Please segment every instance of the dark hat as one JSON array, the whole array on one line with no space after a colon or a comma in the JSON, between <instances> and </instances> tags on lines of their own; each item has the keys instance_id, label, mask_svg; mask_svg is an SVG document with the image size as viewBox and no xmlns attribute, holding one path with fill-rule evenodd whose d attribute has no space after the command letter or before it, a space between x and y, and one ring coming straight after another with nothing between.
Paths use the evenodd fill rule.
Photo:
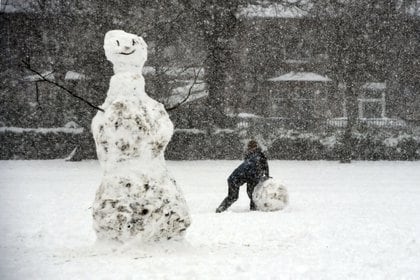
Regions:
<instances>
[{"instance_id":1,"label":"dark hat","mask_svg":"<svg viewBox=\"0 0 420 280\"><path fill-rule=\"evenodd\" d=\"M250 149L254 149L258 147L259 146L257 141L253 140L250 140L247 145L247 148Z\"/></svg>"}]
</instances>

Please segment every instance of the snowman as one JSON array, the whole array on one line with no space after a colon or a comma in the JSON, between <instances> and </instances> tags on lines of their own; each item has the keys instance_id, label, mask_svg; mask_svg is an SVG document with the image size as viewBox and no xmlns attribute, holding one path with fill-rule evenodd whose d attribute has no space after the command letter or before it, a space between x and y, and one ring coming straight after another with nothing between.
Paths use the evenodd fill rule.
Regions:
<instances>
[{"instance_id":1,"label":"snowman","mask_svg":"<svg viewBox=\"0 0 420 280\"><path fill-rule=\"evenodd\" d=\"M173 125L162 104L149 97L145 91L145 82L141 72L147 57L147 45L141 37L119 30L114 30L106 33L104 43L105 54L108 60L112 62L115 75L111 77L110 84L106 99L102 106L103 112L98 112L92 121L92 131L96 146L97 155L103 172L102 181L97 191L93 205L93 219L94 229L99 240L113 240L124 242L132 240L153 241L182 238L191 222L186 202L181 190L168 173L164 157L164 151L173 133Z\"/></svg>"}]
</instances>

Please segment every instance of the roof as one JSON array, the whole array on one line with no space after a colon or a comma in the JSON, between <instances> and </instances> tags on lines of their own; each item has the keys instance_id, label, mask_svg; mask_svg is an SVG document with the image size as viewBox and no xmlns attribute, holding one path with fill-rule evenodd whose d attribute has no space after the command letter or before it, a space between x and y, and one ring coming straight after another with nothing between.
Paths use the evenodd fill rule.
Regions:
<instances>
[{"instance_id":1,"label":"roof","mask_svg":"<svg viewBox=\"0 0 420 280\"><path fill-rule=\"evenodd\" d=\"M30 8L34 1L26 0L9 0L7 1L0 1L0 12L8 13L27 12L31 9Z\"/></svg>"},{"instance_id":2,"label":"roof","mask_svg":"<svg viewBox=\"0 0 420 280\"><path fill-rule=\"evenodd\" d=\"M205 73L204 67L189 67L191 66L185 67L184 67L163 66L163 73L168 76L180 78L181 77L193 77L202 78L204 75L204 71ZM155 75L156 73L156 66L144 66L142 71L143 75Z\"/></svg>"},{"instance_id":3,"label":"roof","mask_svg":"<svg viewBox=\"0 0 420 280\"><path fill-rule=\"evenodd\" d=\"M323 76L316 73L310 72L293 72L293 71L286 74L280 75L280 76L267 79L267 81L276 82L298 81L302 81L321 82L327 82L332 81L331 79L326 76Z\"/></svg>"},{"instance_id":4,"label":"roof","mask_svg":"<svg viewBox=\"0 0 420 280\"><path fill-rule=\"evenodd\" d=\"M42 73L41 72L41 76L37 74L35 75L29 75L24 77L22 80L31 82L42 81L44 76L45 79L54 80L55 78L53 72L54 71L46 71Z\"/></svg>"},{"instance_id":5,"label":"roof","mask_svg":"<svg viewBox=\"0 0 420 280\"><path fill-rule=\"evenodd\" d=\"M206 85L203 81L197 80L199 81L190 80L186 85L178 87L172 90L172 94L168 99L166 103L171 106L173 106L180 103L189 95L188 99L184 101L185 103L197 100L208 96L209 94L207 90L206 89Z\"/></svg>"},{"instance_id":6,"label":"roof","mask_svg":"<svg viewBox=\"0 0 420 280\"><path fill-rule=\"evenodd\" d=\"M299 7L299 1L292 0L286 1L287 5L270 0L262 0L260 1L255 1L255 4L249 4L246 6L241 8L237 14L237 17L254 18L300 18L307 17L311 12L312 7L311 2L316 2L312 0L303 2L307 7L303 9ZM410 3L405 7L403 11L399 11L410 15L416 17L420 17L420 0ZM397 7L398 9L401 7Z\"/></svg>"},{"instance_id":7,"label":"roof","mask_svg":"<svg viewBox=\"0 0 420 280\"><path fill-rule=\"evenodd\" d=\"M386 83L374 82L367 82L369 83L365 83L362 87L363 89L376 90L385 90L386 88Z\"/></svg>"},{"instance_id":8,"label":"roof","mask_svg":"<svg viewBox=\"0 0 420 280\"><path fill-rule=\"evenodd\" d=\"M253 18L300 18L306 16L307 12L295 6L288 5L288 6L278 3L271 3L266 1L262 1L258 4L250 4L240 9L237 15L238 17Z\"/></svg>"}]
</instances>

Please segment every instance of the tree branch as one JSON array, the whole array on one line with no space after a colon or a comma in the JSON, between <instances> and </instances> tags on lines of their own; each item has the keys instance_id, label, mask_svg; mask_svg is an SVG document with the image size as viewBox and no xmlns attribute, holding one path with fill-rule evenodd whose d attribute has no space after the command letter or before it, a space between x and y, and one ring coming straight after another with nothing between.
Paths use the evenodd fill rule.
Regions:
<instances>
[{"instance_id":1,"label":"tree branch","mask_svg":"<svg viewBox=\"0 0 420 280\"><path fill-rule=\"evenodd\" d=\"M83 98L75 94L71 91L62 85L58 83L47 78L39 72L30 67L30 63L24 60L22 60L22 62L24 65L26 69L27 69L38 76L41 80L49 83L63 90L69 94L73 97L77 99L78 99L94 109L99 111L103 112L105 111L101 108L94 105L90 102Z\"/></svg>"},{"instance_id":2,"label":"tree branch","mask_svg":"<svg viewBox=\"0 0 420 280\"><path fill-rule=\"evenodd\" d=\"M196 73L195 73L193 82L190 87L187 95L182 101L175 105L171 107L167 108L165 106L166 111L170 111L178 108L179 107L188 100L191 95L192 89L196 83L200 73L203 68L202 66Z\"/></svg>"},{"instance_id":3,"label":"tree branch","mask_svg":"<svg viewBox=\"0 0 420 280\"><path fill-rule=\"evenodd\" d=\"M37 81L35 82L36 92L36 102L38 105L38 106L40 105L39 100L39 87L38 85L39 81Z\"/></svg>"}]
</instances>

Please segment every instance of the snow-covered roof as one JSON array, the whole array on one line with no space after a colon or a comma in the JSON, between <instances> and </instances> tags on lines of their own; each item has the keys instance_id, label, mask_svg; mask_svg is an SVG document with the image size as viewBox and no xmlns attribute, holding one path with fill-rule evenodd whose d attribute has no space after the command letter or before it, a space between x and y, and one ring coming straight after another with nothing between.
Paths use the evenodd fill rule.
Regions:
<instances>
[{"instance_id":1,"label":"snow-covered roof","mask_svg":"<svg viewBox=\"0 0 420 280\"><path fill-rule=\"evenodd\" d=\"M204 91L196 93L191 93L189 97L185 102L186 103L194 101L208 96L209 95L208 91ZM167 103L171 105L169 106L173 106L180 103L181 102L185 99L186 95L184 96L179 95L176 95L169 97Z\"/></svg>"},{"instance_id":2,"label":"snow-covered roof","mask_svg":"<svg viewBox=\"0 0 420 280\"><path fill-rule=\"evenodd\" d=\"M168 98L167 103L171 105L172 106L181 102L187 97L190 90L191 90L191 94L185 102L186 103L203 98L208 96L209 93L206 89L206 83L200 80L195 81L191 80L186 85L178 87L172 90L172 95Z\"/></svg>"},{"instance_id":3,"label":"snow-covered roof","mask_svg":"<svg viewBox=\"0 0 420 280\"><path fill-rule=\"evenodd\" d=\"M277 3L273 3L266 1L262 1L257 4L248 4L247 6L240 9L237 15L238 17L253 18L300 18L306 16L307 12L291 4L286 6L283 4Z\"/></svg>"},{"instance_id":4,"label":"snow-covered roof","mask_svg":"<svg viewBox=\"0 0 420 280\"><path fill-rule=\"evenodd\" d=\"M38 75L28 75L23 78L24 81L34 82L44 80ZM40 74L42 75L42 76L50 80L54 80L55 78L53 72L54 71L46 71Z\"/></svg>"},{"instance_id":5,"label":"snow-covered roof","mask_svg":"<svg viewBox=\"0 0 420 280\"><path fill-rule=\"evenodd\" d=\"M57 127L37 128L31 128L11 127L0 127L0 133L8 132L17 133L31 132L43 134L52 133L61 133L76 134L80 134L84 132L84 128L80 127L75 128L71 127Z\"/></svg>"},{"instance_id":6,"label":"snow-covered roof","mask_svg":"<svg viewBox=\"0 0 420 280\"><path fill-rule=\"evenodd\" d=\"M174 132L176 133L180 133L195 134L205 134L206 132L207 131L196 129L189 129L175 128Z\"/></svg>"},{"instance_id":7,"label":"snow-covered roof","mask_svg":"<svg viewBox=\"0 0 420 280\"><path fill-rule=\"evenodd\" d=\"M65 75L65 80L81 80L86 78L87 77L83 74L76 72L72 71L68 71Z\"/></svg>"},{"instance_id":8,"label":"snow-covered roof","mask_svg":"<svg viewBox=\"0 0 420 280\"><path fill-rule=\"evenodd\" d=\"M308 16L310 13L311 4L309 3L313 1L305 1L307 5L308 10L302 9L297 6L294 6L293 2L299 2L297 1L289 1L289 5L285 5L281 3L276 3L272 1L266 0L256 1L256 4L249 4L246 6L241 8L237 14L237 17L254 18L300 18ZM406 13L412 16L419 17L420 15L420 1L418 0L410 4L405 8L405 13Z\"/></svg>"},{"instance_id":9,"label":"snow-covered roof","mask_svg":"<svg viewBox=\"0 0 420 280\"><path fill-rule=\"evenodd\" d=\"M249 118L261 118L261 116L251 113L242 112L243 113L239 113L237 116L240 118L248 119Z\"/></svg>"},{"instance_id":10,"label":"snow-covered roof","mask_svg":"<svg viewBox=\"0 0 420 280\"><path fill-rule=\"evenodd\" d=\"M376 90L385 90L386 88L386 83L374 82L367 82L369 83L365 83L362 87L363 89Z\"/></svg>"},{"instance_id":11,"label":"snow-covered roof","mask_svg":"<svg viewBox=\"0 0 420 280\"><path fill-rule=\"evenodd\" d=\"M165 67L164 68L164 72L167 76L180 78L178 77L195 77L198 73L198 77L202 78L204 76L204 72L205 70L201 67L179 67L167 66ZM145 66L142 71L143 75L152 75L156 74L156 67L154 66Z\"/></svg>"},{"instance_id":12,"label":"snow-covered roof","mask_svg":"<svg viewBox=\"0 0 420 280\"><path fill-rule=\"evenodd\" d=\"M31 7L34 3L36 1L24 0L9 0L5 1L1 0L0 3L0 12L9 13L25 12L29 11Z\"/></svg>"},{"instance_id":13,"label":"snow-covered roof","mask_svg":"<svg viewBox=\"0 0 420 280\"><path fill-rule=\"evenodd\" d=\"M293 71L286 74L284 74L280 76L267 79L267 81L275 82L292 81L304 81L323 82L327 82L332 81L331 79L326 76L323 76L316 73L310 72L293 72Z\"/></svg>"},{"instance_id":14,"label":"snow-covered roof","mask_svg":"<svg viewBox=\"0 0 420 280\"><path fill-rule=\"evenodd\" d=\"M411 4L408 8L407 13L411 15L416 17L420 17L420 1L417 0L417 1Z\"/></svg>"}]
</instances>

